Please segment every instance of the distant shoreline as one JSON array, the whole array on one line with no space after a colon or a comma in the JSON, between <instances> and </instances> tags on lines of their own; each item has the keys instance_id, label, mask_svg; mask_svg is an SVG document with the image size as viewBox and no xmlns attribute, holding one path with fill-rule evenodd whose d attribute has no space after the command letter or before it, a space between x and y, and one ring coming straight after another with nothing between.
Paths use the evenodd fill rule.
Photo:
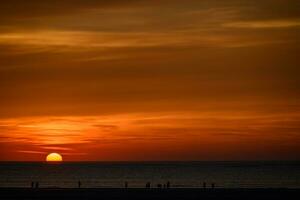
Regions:
<instances>
[{"instance_id":1,"label":"distant shoreline","mask_svg":"<svg viewBox=\"0 0 300 200\"><path fill-rule=\"evenodd\" d=\"M124 160L117 160L111 161L101 160L79 161L73 160L75 161L65 161L65 160L61 163L114 163L112 164L119 163L134 163L132 164L141 163L300 163L300 158L299 160L293 159L295 160L145 160L141 161L137 160L128 160L130 161ZM1 160L0 163L48 163L44 160L38 161L34 161L10 160Z\"/></svg>"},{"instance_id":2,"label":"distant shoreline","mask_svg":"<svg viewBox=\"0 0 300 200\"><path fill-rule=\"evenodd\" d=\"M265 199L300 199L300 189L276 188L233 188L229 189L221 188L212 189L188 188L171 188L167 189L153 188L148 189L144 188L79 188L40 188L36 189L26 188L0 188L0 199L4 200L9 199L57 199L55 200L64 199L129 199L133 200L138 199L162 199L166 200L187 199L209 199L213 200L222 199Z\"/></svg>"}]
</instances>

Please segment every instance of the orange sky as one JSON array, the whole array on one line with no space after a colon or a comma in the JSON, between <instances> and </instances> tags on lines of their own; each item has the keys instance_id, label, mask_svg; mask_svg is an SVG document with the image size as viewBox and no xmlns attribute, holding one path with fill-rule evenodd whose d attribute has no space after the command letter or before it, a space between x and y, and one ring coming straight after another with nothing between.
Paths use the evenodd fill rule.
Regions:
<instances>
[{"instance_id":1,"label":"orange sky","mask_svg":"<svg viewBox=\"0 0 300 200\"><path fill-rule=\"evenodd\" d=\"M9 0L0 4L0 160L24 160L35 161L44 160L48 153L58 152L68 161L105 160L255 160L300 159L300 81L299 77L300 27L300 2L292 0L253 0L249 1L229 0L224 1L212 0L190 0L186 1L176 0L149 1L143 0L35 0Z\"/></svg>"}]
</instances>

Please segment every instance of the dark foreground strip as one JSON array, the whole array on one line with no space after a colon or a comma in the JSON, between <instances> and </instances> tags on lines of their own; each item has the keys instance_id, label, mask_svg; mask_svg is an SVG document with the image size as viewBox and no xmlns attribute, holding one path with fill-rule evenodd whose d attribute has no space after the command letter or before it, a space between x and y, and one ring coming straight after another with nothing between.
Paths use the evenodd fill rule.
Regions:
<instances>
[{"instance_id":1,"label":"dark foreground strip","mask_svg":"<svg viewBox=\"0 0 300 200\"><path fill-rule=\"evenodd\" d=\"M58 188L42 188L38 189L18 188L0 188L0 200L13 199L53 199L57 200L64 199L76 200L83 199L98 199L105 200L118 199L135 200L139 199L168 200L185 200L195 199L199 200L203 199L214 200L225 199L248 200L261 200L282 199L286 200L293 199L300 199L300 189L218 189L198 189L192 188L172 189L135 189L131 188L127 189L107 188L74 189Z\"/></svg>"}]
</instances>

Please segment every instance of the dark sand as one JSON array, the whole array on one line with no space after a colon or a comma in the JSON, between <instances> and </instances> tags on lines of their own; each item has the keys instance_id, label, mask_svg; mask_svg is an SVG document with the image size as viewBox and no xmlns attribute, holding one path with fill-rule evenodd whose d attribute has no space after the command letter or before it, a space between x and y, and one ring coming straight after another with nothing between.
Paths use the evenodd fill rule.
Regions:
<instances>
[{"instance_id":1,"label":"dark sand","mask_svg":"<svg viewBox=\"0 0 300 200\"><path fill-rule=\"evenodd\" d=\"M238 199L240 200L251 199L255 200L260 199L300 199L300 189L219 189L221 188L215 189L183 189L176 188L164 189L136 189L130 188L126 189L108 188L73 189L59 188L42 188L38 189L16 188L0 188L0 200L11 199L57 199L55 200L64 199L133 199L131 200L140 199L162 199L166 200L185 199Z\"/></svg>"}]
</instances>

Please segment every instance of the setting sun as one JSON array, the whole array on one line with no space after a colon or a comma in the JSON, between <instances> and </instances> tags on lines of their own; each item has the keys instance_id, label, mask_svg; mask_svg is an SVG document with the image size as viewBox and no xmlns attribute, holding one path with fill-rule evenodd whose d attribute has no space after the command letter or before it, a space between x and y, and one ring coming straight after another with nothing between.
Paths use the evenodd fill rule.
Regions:
<instances>
[{"instance_id":1,"label":"setting sun","mask_svg":"<svg viewBox=\"0 0 300 200\"><path fill-rule=\"evenodd\" d=\"M46 160L48 162L59 162L63 161L62 156L60 154L56 153L51 153L47 155Z\"/></svg>"}]
</instances>

